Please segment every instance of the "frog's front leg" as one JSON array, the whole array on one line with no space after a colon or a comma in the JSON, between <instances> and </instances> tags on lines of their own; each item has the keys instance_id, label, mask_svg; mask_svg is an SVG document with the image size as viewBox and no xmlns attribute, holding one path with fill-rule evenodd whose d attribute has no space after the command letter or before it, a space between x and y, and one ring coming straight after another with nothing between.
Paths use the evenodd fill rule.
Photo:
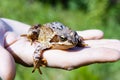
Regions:
<instances>
[{"instance_id":1,"label":"frog's front leg","mask_svg":"<svg viewBox=\"0 0 120 80\"><path fill-rule=\"evenodd\" d=\"M39 44L35 50L33 56L33 62L34 68L32 72L33 73L37 68L40 74L42 74L42 73L40 69L40 66L44 66L42 67L46 66L47 62L46 59L43 58L43 54L44 50L48 49L49 48L51 47L49 46L44 45L46 44Z\"/></svg>"},{"instance_id":2,"label":"frog's front leg","mask_svg":"<svg viewBox=\"0 0 120 80\"><path fill-rule=\"evenodd\" d=\"M78 43L77 46L80 47L87 47L89 45L85 43L84 42L84 38L80 36L76 36L77 38L75 39L78 39Z\"/></svg>"},{"instance_id":3,"label":"frog's front leg","mask_svg":"<svg viewBox=\"0 0 120 80\"><path fill-rule=\"evenodd\" d=\"M27 36L29 35L25 34L21 34L20 36L22 37L26 37L31 44L31 45L35 42L32 40L33 39ZM37 40L36 39L36 41L37 41Z\"/></svg>"}]
</instances>

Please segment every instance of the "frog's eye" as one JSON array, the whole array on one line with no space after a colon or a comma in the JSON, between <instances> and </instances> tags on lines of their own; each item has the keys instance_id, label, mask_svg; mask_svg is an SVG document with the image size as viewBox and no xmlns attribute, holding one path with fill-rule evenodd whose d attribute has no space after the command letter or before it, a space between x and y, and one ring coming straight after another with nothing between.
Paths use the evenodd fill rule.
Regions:
<instances>
[{"instance_id":1,"label":"frog's eye","mask_svg":"<svg viewBox=\"0 0 120 80\"><path fill-rule=\"evenodd\" d=\"M66 37L62 35L63 36L60 36L61 41L66 41L67 39L67 37Z\"/></svg>"}]
</instances>

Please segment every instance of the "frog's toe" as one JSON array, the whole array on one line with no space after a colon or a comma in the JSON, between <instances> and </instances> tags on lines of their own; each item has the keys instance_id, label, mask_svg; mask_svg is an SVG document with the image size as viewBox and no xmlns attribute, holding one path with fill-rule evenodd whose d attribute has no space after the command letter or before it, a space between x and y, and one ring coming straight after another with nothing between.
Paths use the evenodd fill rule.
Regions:
<instances>
[{"instance_id":1,"label":"frog's toe","mask_svg":"<svg viewBox=\"0 0 120 80\"><path fill-rule=\"evenodd\" d=\"M42 60L43 64L47 64L47 61L44 57Z\"/></svg>"},{"instance_id":2,"label":"frog's toe","mask_svg":"<svg viewBox=\"0 0 120 80\"><path fill-rule=\"evenodd\" d=\"M34 60L34 68L32 72L32 73L35 72L36 69L38 69L39 73L42 74L41 69L40 71L40 66L41 64L39 60Z\"/></svg>"}]
</instances>

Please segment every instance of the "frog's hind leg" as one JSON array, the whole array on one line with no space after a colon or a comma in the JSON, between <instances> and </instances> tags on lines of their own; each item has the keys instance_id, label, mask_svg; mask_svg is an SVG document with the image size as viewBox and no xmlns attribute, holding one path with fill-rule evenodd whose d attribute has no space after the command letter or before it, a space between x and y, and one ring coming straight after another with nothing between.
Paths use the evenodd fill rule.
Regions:
<instances>
[{"instance_id":1,"label":"frog's hind leg","mask_svg":"<svg viewBox=\"0 0 120 80\"><path fill-rule=\"evenodd\" d=\"M40 74L42 74L42 73L39 67L42 66L46 66L47 62L46 59L43 58L43 53L46 48L49 48L46 46L42 46L40 43L35 50L33 56L33 60L34 68L32 72L34 72L37 68Z\"/></svg>"},{"instance_id":2,"label":"frog's hind leg","mask_svg":"<svg viewBox=\"0 0 120 80\"><path fill-rule=\"evenodd\" d=\"M36 69L38 69L39 73L42 74L42 73L39 67L41 66L41 60L42 56L41 55L42 51L40 46L37 46L37 47L34 52L33 57L33 62L34 68L32 72L32 73L35 72Z\"/></svg>"}]
</instances>

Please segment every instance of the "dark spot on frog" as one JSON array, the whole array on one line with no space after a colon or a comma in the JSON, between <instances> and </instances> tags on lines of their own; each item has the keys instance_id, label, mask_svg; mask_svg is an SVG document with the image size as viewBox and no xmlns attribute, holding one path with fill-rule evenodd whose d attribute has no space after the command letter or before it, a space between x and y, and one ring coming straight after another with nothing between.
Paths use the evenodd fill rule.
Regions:
<instances>
[{"instance_id":1,"label":"dark spot on frog","mask_svg":"<svg viewBox=\"0 0 120 80\"><path fill-rule=\"evenodd\" d=\"M63 30L63 26L61 25L62 26L58 26L57 29L62 30Z\"/></svg>"}]
</instances>

